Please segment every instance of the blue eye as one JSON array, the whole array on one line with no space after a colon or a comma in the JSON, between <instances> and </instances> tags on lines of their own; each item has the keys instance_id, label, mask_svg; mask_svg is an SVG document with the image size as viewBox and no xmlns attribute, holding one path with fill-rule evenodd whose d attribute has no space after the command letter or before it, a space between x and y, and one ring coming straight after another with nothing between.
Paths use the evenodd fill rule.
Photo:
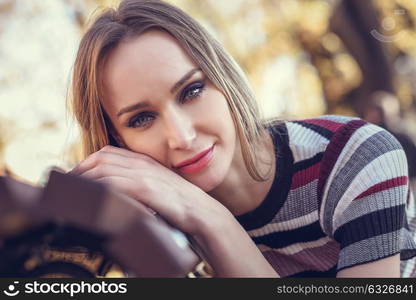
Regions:
<instances>
[{"instance_id":1,"label":"blue eye","mask_svg":"<svg viewBox=\"0 0 416 300\"><path fill-rule=\"evenodd\" d=\"M182 103L184 103L190 100L197 98L203 92L204 88L204 83L202 82L195 82L184 88L184 89L180 95L179 97L179 101Z\"/></svg>"},{"instance_id":2,"label":"blue eye","mask_svg":"<svg viewBox=\"0 0 416 300\"><path fill-rule=\"evenodd\" d=\"M145 127L151 124L150 123L155 117L151 114L148 113L150 112L143 112L136 115L129 120L127 126L131 128L144 127Z\"/></svg>"},{"instance_id":3,"label":"blue eye","mask_svg":"<svg viewBox=\"0 0 416 300\"><path fill-rule=\"evenodd\" d=\"M178 101L181 103L185 103L196 98L200 96L204 90L205 85L203 81L199 81L190 84L182 90L178 97ZM151 125L152 121L156 118L155 113L149 111L145 111L139 113L127 121L127 127L132 128L145 128Z\"/></svg>"}]
</instances>

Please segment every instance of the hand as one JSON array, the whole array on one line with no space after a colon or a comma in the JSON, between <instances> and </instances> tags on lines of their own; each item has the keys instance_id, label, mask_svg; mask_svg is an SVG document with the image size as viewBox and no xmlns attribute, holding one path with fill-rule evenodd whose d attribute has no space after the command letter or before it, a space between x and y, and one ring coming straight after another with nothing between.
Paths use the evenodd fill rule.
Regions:
<instances>
[{"instance_id":1,"label":"hand","mask_svg":"<svg viewBox=\"0 0 416 300\"><path fill-rule=\"evenodd\" d=\"M109 185L113 188L139 201L158 213L176 228L191 235L200 235L205 228L200 228L214 221L221 222L221 218L228 219L234 216L219 202L210 196L198 187L164 166L149 156L113 146L105 146L100 150L90 155L76 166L70 173Z\"/></svg>"},{"instance_id":2,"label":"hand","mask_svg":"<svg viewBox=\"0 0 416 300\"><path fill-rule=\"evenodd\" d=\"M147 206L158 213L179 230L192 236L201 248L204 257L213 268L217 277L273 277L277 275L256 246L228 209L195 185L184 179L149 156L124 149L110 146L106 146L92 154L74 168L70 173L107 184L121 192L126 194ZM239 252L245 258L245 262L241 263L241 256L235 256L235 245L239 246Z\"/></svg>"}]
</instances>

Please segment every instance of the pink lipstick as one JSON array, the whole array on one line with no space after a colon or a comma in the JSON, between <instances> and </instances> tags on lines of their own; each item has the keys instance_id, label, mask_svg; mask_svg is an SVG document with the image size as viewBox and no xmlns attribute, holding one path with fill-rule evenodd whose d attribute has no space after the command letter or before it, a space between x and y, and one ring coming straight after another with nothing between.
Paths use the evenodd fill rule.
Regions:
<instances>
[{"instance_id":1,"label":"pink lipstick","mask_svg":"<svg viewBox=\"0 0 416 300\"><path fill-rule=\"evenodd\" d=\"M188 174L196 173L200 171L206 167L212 159L213 158L213 154L214 146L213 146L208 149L198 154L192 158L184 161L175 166L181 173Z\"/></svg>"}]
</instances>

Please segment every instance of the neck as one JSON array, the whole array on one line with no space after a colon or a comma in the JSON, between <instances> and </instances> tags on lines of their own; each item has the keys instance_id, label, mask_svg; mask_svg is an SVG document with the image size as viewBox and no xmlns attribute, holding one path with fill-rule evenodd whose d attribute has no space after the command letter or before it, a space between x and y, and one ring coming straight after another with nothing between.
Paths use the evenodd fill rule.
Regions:
<instances>
[{"instance_id":1,"label":"neck","mask_svg":"<svg viewBox=\"0 0 416 300\"><path fill-rule=\"evenodd\" d=\"M233 215L237 216L248 212L254 209L261 204L270 189L274 179L276 169L275 162L275 155L273 142L269 133L265 131L264 136L256 151L256 166L261 174L266 174L267 181L257 181L251 177L245 165L240 145L240 143L237 143L235 154L228 173L223 182L209 193L209 194L227 207Z\"/></svg>"}]
</instances>

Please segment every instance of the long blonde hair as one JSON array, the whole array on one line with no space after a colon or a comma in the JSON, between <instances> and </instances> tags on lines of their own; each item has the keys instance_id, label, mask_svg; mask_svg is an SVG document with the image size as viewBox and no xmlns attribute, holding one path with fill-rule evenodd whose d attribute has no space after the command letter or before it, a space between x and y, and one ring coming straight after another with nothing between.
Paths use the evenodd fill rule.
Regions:
<instances>
[{"instance_id":1,"label":"long blonde hair","mask_svg":"<svg viewBox=\"0 0 416 300\"><path fill-rule=\"evenodd\" d=\"M264 129L257 104L246 77L238 65L224 49L205 29L186 13L176 7L164 2L156 0L123 0L116 9L110 8L103 10L93 22L85 33L80 43L74 67L72 81L71 110L80 126L83 155L85 157L109 144L110 137L109 129L111 125L101 105L102 94L100 69L109 53L124 39L137 36L150 29L160 29L172 35L180 44L211 82L224 94L229 106L240 142L243 158L249 174L257 181L262 181L266 180L256 167L256 154L255 150L261 139Z\"/></svg>"}]
</instances>

